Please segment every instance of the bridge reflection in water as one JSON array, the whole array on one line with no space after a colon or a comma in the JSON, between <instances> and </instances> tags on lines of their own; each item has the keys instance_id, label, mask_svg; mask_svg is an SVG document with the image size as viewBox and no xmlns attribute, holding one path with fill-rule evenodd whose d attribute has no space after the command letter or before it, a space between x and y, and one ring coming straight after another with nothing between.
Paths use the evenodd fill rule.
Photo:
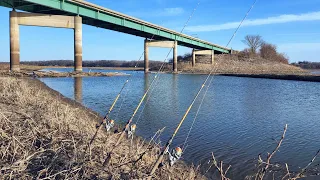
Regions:
<instances>
[{"instance_id":1,"label":"bridge reflection in water","mask_svg":"<svg viewBox=\"0 0 320 180\"><path fill-rule=\"evenodd\" d=\"M80 102L78 103L82 103L82 77L74 77L74 97L75 101Z\"/></svg>"}]
</instances>

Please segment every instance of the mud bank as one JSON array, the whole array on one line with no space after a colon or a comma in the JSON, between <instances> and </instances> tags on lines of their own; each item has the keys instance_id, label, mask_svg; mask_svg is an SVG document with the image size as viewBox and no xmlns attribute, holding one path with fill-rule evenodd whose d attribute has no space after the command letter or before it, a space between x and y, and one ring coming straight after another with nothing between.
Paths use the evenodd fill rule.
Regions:
<instances>
[{"instance_id":1,"label":"mud bank","mask_svg":"<svg viewBox=\"0 0 320 180\"><path fill-rule=\"evenodd\" d=\"M46 71L23 71L17 72L1 71L0 74L0 76L22 77L80 77L99 76L104 76L108 77L115 76L123 76L128 75L130 74L119 73L115 73L91 72L64 72Z\"/></svg>"},{"instance_id":2,"label":"mud bank","mask_svg":"<svg viewBox=\"0 0 320 180\"><path fill-rule=\"evenodd\" d=\"M257 78L273 79L286 80L304 81L315 82L320 82L320 76L318 75L311 75L307 74L301 75L297 75L279 74L219 74L217 75L228 76L242 77Z\"/></svg>"}]
</instances>

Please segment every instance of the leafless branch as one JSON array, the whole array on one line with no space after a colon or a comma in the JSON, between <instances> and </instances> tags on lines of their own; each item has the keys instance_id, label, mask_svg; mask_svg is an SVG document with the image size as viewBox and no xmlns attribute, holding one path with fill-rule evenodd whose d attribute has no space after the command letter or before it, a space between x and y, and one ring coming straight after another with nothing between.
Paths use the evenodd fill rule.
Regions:
<instances>
[{"instance_id":1,"label":"leafless branch","mask_svg":"<svg viewBox=\"0 0 320 180\"><path fill-rule=\"evenodd\" d=\"M221 180L230 180L230 179L226 177L226 175L231 166L230 164L225 172L224 173L223 166L223 161L220 161L220 165L218 166L216 159L212 151L212 157L213 161L212 163L216 168L218 171L219 171Z\"/></svg>"},{"instance_id":2,"label":"leafless branch","mask_svg":"<svg viewBox=\"0 0 320 180\"><path fill-rule=\"evenodd\" d=\"M256 53L256 52L261 46L264 42L261 36L259 35L248 35L244 37L246 38L242 41L242 42L246 44L250 48L251 52L252 53Z\"/></svg>"},{"instance_id":3,"label":"leafless branch","mask_svg":"<svg viewBox=\"0 0 320 180\"><path fill-rule=\"evenodd\" d=\"M262 180L264 177L267 170L271 164L270 165L270 161L271 159L278 150L280 147L283 141L284 140L288 125L286 124L284 128L284 130L281 138L278 143L278 144L271 154L268 153L267 159L266 162L263 161L260 155L259 156L259 163L261 163L265 164L265 167L260 169L259 170L257 174L256 173L256 178L254 179L258 179Z\"/></svg>"},{"instance_id":4,"label":"leafless branch","mask_svg":"<svg viewBox=\"0 0 320 180\"><path fill-rule=\"evenodd\" d=\"M307 166L303 168L300 172L301 173L299 173L293 178L291 179L296 179L301 177L303 174L304 173L305 173L307 169L314 161L319 154L320 152L320 148L312 159L307 165Z\"/></svg>"},{"instance_id":5,"label":"leafless branch","mask_svg":"<svg viewBox=\"0 0 320 180\"><path fill-rule=\"evenodd\" d=\"M287 173L286 174L282 179L283 180L288 177L289 180L290 178L290 174L291 174L288 167L287 163L284 165L286 165L286 169Z\"/></svg>"}]
</instances>

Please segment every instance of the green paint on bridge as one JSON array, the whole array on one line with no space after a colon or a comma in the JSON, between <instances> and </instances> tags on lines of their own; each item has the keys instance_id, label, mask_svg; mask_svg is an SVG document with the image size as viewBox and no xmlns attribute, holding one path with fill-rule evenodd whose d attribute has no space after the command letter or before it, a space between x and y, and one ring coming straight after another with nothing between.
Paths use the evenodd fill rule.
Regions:
<instances>
[{"instance_id":1,"label":"green paint on bridge","mask_svg":"<svg viewBox=\"0 0 320 180\"><path fill-rule=\"evenodd\" d=\"M146 38L152 38L155 40L177 41L178 45L186 46L187 47L202 50L214 50L216 54L221 53L230 53L231 49L207 42L175 31L143 21L121 13L81 0L0 0L0 6L12 8L28 12L37 13L57 15L68 15L73 16L77 15L81 16L83 20L83 24L85 24L93 26L112 30Z\"/></svg>"}]
</instances>

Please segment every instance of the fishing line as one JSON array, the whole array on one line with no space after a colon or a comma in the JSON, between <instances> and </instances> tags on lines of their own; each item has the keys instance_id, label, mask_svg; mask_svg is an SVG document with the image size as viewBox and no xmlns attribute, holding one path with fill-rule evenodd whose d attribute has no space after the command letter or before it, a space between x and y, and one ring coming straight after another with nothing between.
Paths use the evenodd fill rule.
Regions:
<instances>
[{"instance_id":1,"label":"fishing line","mask_svg":"<svg viewBox=\"0 0 320 180\"><path fill-rule=\"evenodd\" d=\"M133 90L128 88L128 90L123 98L119 109L116 117L117 118L124 102L125 102L126 97L129 92L129 91ZM134 68L137 68L139 64L139 60L140 62L145 52L143 51L140 56L136 64L135 64ZM156 34L153 34L150 39L153 39L155 35ZM135 72L138 73L138 72L139 71ZM163 23L162 21L161 24ZM159 27L158 30L160 29ZM132 74L131 77L133 76Z\"/></svg>"},{"instance_id":2,"label":"fishing line","mask_svg":"<svg viewBox=\"0 0 320 180\"><path fill-rule=\"evenodd\" d=\"M183 148L187 142L187 140L193 127L203 103L209 88L213 80L214 75L213 77L212 75L212 77L203 96L203 97L198 107L196 114L194 118L191 126L188 133L185 141L183 145ZM231 43L237 32L238 31L245 20L255 5L257 1L258 0L255 0L251 7L250 8L247 12L237 28L228 42L226 46L227 47L228 47L230 43ZM217 68L217 66L216 65L215 68L215 72Z\"/></svg>"},{"instance_id":3,"label":"fishing line","mask_svg":"<svg viewBox=\"0 0 320 180\"><path fill-rule=\"evenodd\" d=\"M184 25L181 31L179 32L182 33L184 31L185 27L186 27L193 16L200 3L200 0L198 0L198 2L196 6L193 10L193 11ZM136 124L138 123L145 108L147 103L148 103L152 94L153 90L151 90L150 94L146 101L142 110L137 121L136 120ZM169 50L169 51L167 55L165 60L167 60L167 59L172 51L173 47ZM159 84L154 85L156 86Z\"/></svg>"},{"instance_id":4,"label":"fishing line","mask_svg":"<svg viewBox=\"0 0 320 180\"><path fill-rule=\"evenodd\" d=\"M174 44L172 48L171 47L166 57L160 67L158 71L154 77L151 83L145 93L142 97L139 103L131 117L127 123L125 128L123 132L119 138L116 144L114 145L117 146L120 142L120 141L124 135L125 131L128 130L129 127L128 127L132 121L140 107L146 96L150 90L153 85L158 79L157 79L162 69L169 56L171 52L174 47ZM196 7L196 8L193 9L192 13L189 17L187 21L180 32L181 33L183 32L185 28L188 24L193 15L196 10L196 9L200 3L199 0Z\"/></svg>"},{"instance_id":5,"label":"fishing line","mask_svg":"<svg viewBox=\"0 0 320 180\"><path fill-rule=\"evenodd\" d=\"M169 146L171 145L173 140L181 126L197 98L207 82L209 78L215 70L217 67L218 66L214 66L211 70L201 87L196 95L193 100L189 107L182 118L176 129L167 143L165 148L161 153L151 171L149 174L148 179L150 179L152 178L152 174L155 172L159 165L161 163L165 153L166 152L169 150ZM228 43L229 46L229 44L234 37L236 33L239 29L253 7L257 0L255 0L254 3L246 14L246 15L240 23L240 24L233 35ZM201 107L201 103L198 108L200 111L199 107ZM213 78L213 76L210 81L211 84L211 82ZM196 116L197 118L198 114L196 114ZM196 118L193 120L195 121ZM196 112L199 113L199 111ZM208 89L210 88L206 88ZM203 104L203 101L202 102Z\"/></svg>"},{"instance_id":6,"label":"fishing line","mask_svg":"<svg viewBox=\"0 0 320 180\"><path fill-rule=\"evenodd\" d=\"M125 127L117 141L111 150L108 154L108 155L103 164L103 165L107 165L109 162L111 158L111 155L116 146L120 143L122 138L123 138L125 134L129 129L130 124L135 116L140 107L146 96L157 79L166 61L172 50L171 48L170 50L167 55L160 67L158 71L154 77L151 83L146 91L142 97L138 105L130 118L125 126ZM187 21L184 26L180 32L181 33L182 33L189 22L200 3L200 0L199 0L196 7L193 10ZM174 44L173 46L172 48L174 48Z\"/></svg>"}]
</instances>

